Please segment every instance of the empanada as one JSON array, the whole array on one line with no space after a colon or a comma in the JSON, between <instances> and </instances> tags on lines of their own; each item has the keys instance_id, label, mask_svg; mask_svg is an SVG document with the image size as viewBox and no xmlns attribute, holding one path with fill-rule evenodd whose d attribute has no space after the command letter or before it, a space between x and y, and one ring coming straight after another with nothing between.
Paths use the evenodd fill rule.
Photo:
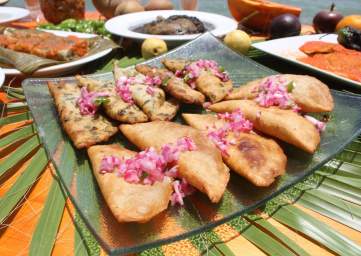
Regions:
<instances>
[{"instance_id":1,"label":"empanada","mask_svg":"<svg viewBox=\"0 0 361 256\"><path fill-rule=\"evenodd\" d=\"M214 103L218 102L225 98L227 94L231 92L233 87L232 81L229 78L227 81L223 81L209 70L203 69L201 68L200 74L196 79L194 84L195 88L201 92L210 99L211 102ZM193 62L180 59L164 59L162 62L166 68L174 72L179 72L185 69L189 65L191 66L198 62ZM201 61L208 61L206 60L198 60Z\"/></svg>"},{"instance_id":2,"label":"empanada","mask_svg":"<svg viewBox=\"0 0 361 256\"><path fill-rule=\"evenodd\" d=\"M179 106L178 102L174 99L166 100L166 96L164 92L161 88L151 86L152 93L149 93L148 87L145 83L140 81L144 80L145 77L141 74L134 70L126 69L120 69L116 63L114 65L114 76L116 81L123 76L132 76L136 77L137 82L131 85L130 84L130 89L132 97L135 102L152 121L161 120L171 120L176 114L178 110Z\"/></svg>"},{"instance_id":3,"label":"empanada","mask_svg":"<svg viewBox=\"0 0 361 256\"><path fill-rule=\"evenodd\" d=\"M172 189L172 180L166 176L162 182L156 182L152 185L133 184L125 181L123 177L119 177L115 172L102 174L101 171L101 163L103 158L107 156L112 156L125 159L135 156L136 152L128 150L118 145L99 145L97 146L93 146L88 149L88 154L92 164L93 171L104 198L113 214L119 222L139 222L143 223L148 221L155 216L166 209L167 209L173 189Z\"/></svg>"},{"instance_id":4,"label":"empanada","mask_svg":"<svg viewBox=\"0 0 361 256\"><path fill-rule=\"evenodd\" d=\"M77 101L81 94L80 88L76 85L63 82L59 83L48 82L48 87L50 92L53 97L63 128L73 142L76 148L80 149L89 147L95 144L106 141L117 132L117 127L112 124L109 120L100 114L90 115L82 115L77 105Z\"/></svg>"},{"instance_id":5,"label":"empanada","mask_svg":"<svg viewBox=\"0 0 361 256\"><path fill-rule=\"evenodd\" d=\"M138 147L143 150L150 147L160 150L163 145L171 143L176 143L178 139L185 137L191 138L196 145L197 149L193 151L182 152L179 157L178 164L178 173L181 178L185 178L187 182L208 196L211 201L215 203L220 201L228 183L229 179L229 169L224 164L220 152L212 142L207 137L204 133L191 127L171 122L160 121L141 124L127 125L121 125L120 129L129 140Z\"/></svg>"},{"instance_id":6,"label":"empanada","mask_svg":"<svg viewBox=\"0 0 361 256\"><path fill-rule=\"evenodd\" d=\"M275 178L285 173L287 159L281 148L274 140L270 139L264 138L254 133L240 133L236 135L232 132L227 138L228 141L234 142L227 147L227 154L222 155L223 159L230 169L236 172L257 186L268 186L274 182ZM206 132L213 129L219 129L225 126L226 122L211 114L182 114L183 117L189 125L195 128Z\"/></svg>"},{"instance_id":7,"label":"empanada","mask_svg":"<svg viewBox=\"0 0 361 256\"><path fill-rule=\"evenodd\" d=\"M313 77L304 75L283 74L277 76L285 80L283 84L288 84L292 83L292 89L290 93L292 97L296 104L300 107L303 112L329 112L333 110L334 106L333 98L328 87L323 83L319 80ZM246 84L234 89L230 94L226 96L225 100L246 99L255 99L258 95L258 90L259 84L264 81L271 76L249 82Z\"/></svg>"},{"instance_id":8,"label":"empanada","mask_svg":"<svg viewBox=\"0 0 361 256\"><path fill-rule=\"evenodd\" d=\"M191 104L202 105L205 101L205 96L201 93L193 89L187 84L185 83L183 79L177 77L172 73L165 69L161 68L157 68L146 65L137 65L136 70L144 75L153 76L151 77L157 76L161 78L164 83L162 87L165 91L177 99L184 103Z\"/></svg>"},{"instance_id":9,"label":"empanada","mask_svg":"<svg viewBox=\"0 0 361 256\"><path fill-rule=\"evenodd\" d=\"M79 84L88 88L89 91L96 92L105 92L109 93L109 102L103 105L106 113L109 117L115 120L126 123L135 123L144 122L148 121L148 117L139 109L137 105L128 103L122 100L120 96L116 92L114 83L108 82L103 82L78 75L76 78Z\"/></svg>"},{"instance_id":10,"label":"empanada","mask_svg":"<svg viewBox=\"0 0 361 256\"><path fill-rule=\"evenodd\" d=\"M280 139L293 145L309 153L314 153L316 150L320 142L320 134L313 124L300 115L291 110L280 109L276 107L268 107L270 108L261 107L255 102L251 100L232 100L228 101L225 101L211 105L209 109L215 112L232 112L239 109L244 113L246 119L250 120L253 124L254 128L264 133Z\"/></svg>"}]
</instances>

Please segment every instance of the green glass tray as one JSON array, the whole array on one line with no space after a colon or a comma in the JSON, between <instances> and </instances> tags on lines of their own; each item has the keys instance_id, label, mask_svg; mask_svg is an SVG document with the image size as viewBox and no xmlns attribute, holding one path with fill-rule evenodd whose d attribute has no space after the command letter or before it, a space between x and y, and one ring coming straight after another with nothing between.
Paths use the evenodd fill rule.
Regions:
<instances>
[{"instance_id":1,"label":"green glass tray","mask_svg":"<svg viewBox=\"0 0 361 256\"><path fill-rule=\"evenodd\" d=\"M29 79L22 82L29 107L37 126L40 137L48 153L69 196L90 230L109 254L113 255L137 252L188 237L207 230L226 222L235 217L255 209L301 180L328 161L361 133L361 97L332 90L336 106L326 130L323 134L320 149L312 156L289 145L281 144L288 157L287 173L268 188L259 188L255 187L238 175L232 173L230 181L222 201L217 204L212 204L202 193L197 193L187 198L184 207L170 207L147 224L121 224L116 221L103 199L95 180L85 151L76 150L63 132L57 116L54 104L46 85L49 80L56 81L64 80L70 82L75 82L74 77L53 79ZM276 73L268 68L260 65L246 57L237 54L225 46L210 34L205 34L197 39L166 54L167 57L179 57L197 59L203 58L214 59L228 70L233 81L237 84ZM132 147L119 133L111 143L117 142L127 146ZM92 76L98 79L109 80L113 78L111 73ZM197 108L187 106L180 111L199 112ZM160 58L147 62L154 65L160 65ZM175 120L180 121L179 117Z\"/></svg>"}]
</instances>

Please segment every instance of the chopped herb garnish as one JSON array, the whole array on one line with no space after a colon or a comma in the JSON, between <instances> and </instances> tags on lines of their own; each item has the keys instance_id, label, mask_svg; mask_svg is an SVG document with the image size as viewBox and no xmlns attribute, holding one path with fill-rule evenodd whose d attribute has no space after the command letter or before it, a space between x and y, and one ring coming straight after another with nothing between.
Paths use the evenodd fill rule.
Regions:
<instances>
[{"instance_id":1,"label":"chopped herb garnish","mask_svg":"<svg viewBox=\"0 0 361 256\"><path fill-rule=\"evenodd\" d=\"M287 84L287 92L290 93L292 92L295 86L295 82L293 81L291 81L291 82Z\"/></svg>"},{"instance_id":2,"label":"chopped herb garnish","mask_svg":"<svg viewBox=\"0 0 361 256\"><path fill-rule=\"evenodd\" d=\"M109 98L107 97L99 97L94 100L94 104L97 106L101 106L100 105L109 103Z\"/></svg>"},{"instance_id":3,"label":"chopped herb garnish","mask_svg":"<svg viewBox=\"0 0 361 256\"><path fill-rule=\"evenodd\" d=\"M170 77L168 77L162 80L162 84L163 86L167 86L170 79Z\"/></svg>"}]
</instances>

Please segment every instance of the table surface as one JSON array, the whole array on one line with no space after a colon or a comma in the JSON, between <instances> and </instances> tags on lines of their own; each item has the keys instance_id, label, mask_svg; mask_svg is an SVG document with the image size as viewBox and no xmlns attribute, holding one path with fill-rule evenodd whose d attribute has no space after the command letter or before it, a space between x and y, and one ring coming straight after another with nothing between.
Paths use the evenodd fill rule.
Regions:
<instances>
[{"instance_id":1,"label":"table surface","mask_svg":"<svg viewBox=\"0 0 361 256\"><path fill-rule=\"evenodd\" d=\"M275 2L283 3L291 5L300 6L303 10L301 17L301 21L304 23L311 23L314 16L317 12L324 9L328 9L331 3L334 2L336 5L336 9L345 15L356 13L361 11L361 0L322 0L315 1L313 0L276 0ZM212 12L225 15L230 16L226 0L199 0L199 9L203 11ZM9 6L13 6L24 7L24 1L20 0L11 0L5 5ZM86 6L88 10L95 10L91 0L86 0ZM173 1L178 9L180 0L173 0ZM142 2L147 2L146 0L142 0Z\"/></svg>"}]
</instances>

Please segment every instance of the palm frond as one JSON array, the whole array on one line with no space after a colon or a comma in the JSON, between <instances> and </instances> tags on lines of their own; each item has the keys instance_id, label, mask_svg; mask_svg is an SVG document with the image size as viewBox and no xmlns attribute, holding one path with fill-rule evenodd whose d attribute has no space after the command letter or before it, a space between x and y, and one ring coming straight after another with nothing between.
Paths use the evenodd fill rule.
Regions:
<instances>
[{"instance_id":1,"label":"palm frond","mask_svg":"<svg viewBox=\"0 0 361 256\"><path fill-rule=\"evenodd\" d=\"M25 142L16 149L16 152L13 153L2 161L0 167L0 177L6 173L9 169L13 167L18 163L28 156L34 149L40 145L40 144L39 140L37 136L33 136Z\"/></svg>"},{"instance_id":2,"label":"palm frond","mask_svg":"<svg viewBox=\"0 0 361 256\"><path fill-rule=\"evenodd\" d=\"M44 148L39 148L32 158L31 161L22 174L4 196L0 201L0 223L3 223L6 219L11 213L14 208L29 190L45 167L48 161Z\"/></svg>"},{"instance_id":3,"label":"palm frond","mask_svg":"<svg viewBox=\"0 0 361 256\"><path fill-rule=\"evenodd\" d=\"M54 245L56 239L58 228L60 224L65 205L66 200L66 196L62 193L61 186L58 180L54 178L43 209L35 230L32 237L29 255L50 255Z\"/></svg>"},{"instance_id":4,"label":"palm frond","mask_svg":"<svg viewBox=\"0 0 361 256\"><path fill-rule=\"evenodd\" d=\"M0 139L0 148L2 148L18 141L25 138L30 136L30 135L34 134L35 130L33 125L28 125L30 126L26 126L16 131L15 131L8 135Z\"/></svg>"},{"instance_id":5,"label":"palm frond","mask_svg":"<svg viewBox=\"0 0 361 256\"><path fill-rule=\"evenodd\" d=\"M307 236L333 251L343 256L346 251L350 256L355 255L361 255L361 247L357 244L334 230L329 226L307 214L293 205L286 205L277 210L272 216L276 220L301 233Z\"/></svg>"},{"instance_id":6,"label":"palm frond","mask_svg":"<svg viewBox=\"0 0 361 256\"><path fill-rule=\"evenodd\" d=\"M1 118L0 121L0 127L4 125L5 125L22 121L29 120L30 118L30 112L26 112L24 113L18 114L7 117Z\"/></svg>"}]
</instances>

